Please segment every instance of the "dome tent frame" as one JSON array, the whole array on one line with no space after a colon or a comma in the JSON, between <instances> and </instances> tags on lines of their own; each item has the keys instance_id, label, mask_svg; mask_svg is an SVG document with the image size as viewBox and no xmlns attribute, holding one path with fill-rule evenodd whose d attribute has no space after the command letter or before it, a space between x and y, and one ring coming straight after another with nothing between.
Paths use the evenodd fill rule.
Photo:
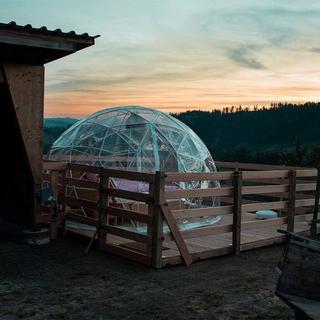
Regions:
<instances>
[{"instance_id":1,"label":"dome tent frame","mask_svg":"<svg viewBox=\"0 0 320 320\"><path fill-rule=\"evenodd\" d=\"M181 172L211 172L217 170L209 151L199 137L187 126L180 121L169 115L156 110L135 106L129 106L101 110L78 122L67 130L53 145L49 153L50 159L115 168L144 172L166 171Z\"/></svg>"},{"instance_id":2,"label":"dome tent frame","mask_svg":"<svg viewBox=\"0 0 320 320\"><path fill-rule=\"evenodd\" d=\"M216 168L210 153L199 137L187 126L177 119L168 114L152 109L135 106L129 106L101 110L76 123L65 132L53 145L49 153L50 160L97 166L110 169L116 169L149 173L161 172L192 172L196 173L215 172ZM126 190L138 192L148 192L149 185L144 182L130 181L118 179L112 179L111 183L116 187ZM218 181L196 181L172 183L169 189L187 189L216 187L220 186ZM187 198L177 203L178 207L193 206L199 207L206 206L215 206L219 203L215 197L208 196L205 202L198 197ZM200 218L195 221L183 220L179 225L179 229L194 228L217 223L221 217L204 219ZM139 202L125 202L121 199L115 198L116 203L128 208L134 204L140 206ZM136 232L146 233L146 225L140 227L132 221L128 228L134 227ZM77 190L72 187L73 193L77 194Z\"/></svg>"}]
</instances>

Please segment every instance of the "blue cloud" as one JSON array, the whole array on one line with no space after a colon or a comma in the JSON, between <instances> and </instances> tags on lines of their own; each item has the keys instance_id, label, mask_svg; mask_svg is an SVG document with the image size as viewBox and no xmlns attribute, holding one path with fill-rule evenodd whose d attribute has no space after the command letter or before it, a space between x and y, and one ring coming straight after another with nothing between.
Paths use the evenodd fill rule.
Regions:
<instances>
[{"instance_id":1,"label":"blue cloud","mask_svg":"<svg viewBox=\"0 0 320 320\"><path fill-rule=\"evenodd\" d=\"M241 48L231 49L228 55L230 59L238 64L251 69L261 70L266 68L264 65L255 58L251 56L250 48L240 47Z\"/></svg>"}]
</instances>

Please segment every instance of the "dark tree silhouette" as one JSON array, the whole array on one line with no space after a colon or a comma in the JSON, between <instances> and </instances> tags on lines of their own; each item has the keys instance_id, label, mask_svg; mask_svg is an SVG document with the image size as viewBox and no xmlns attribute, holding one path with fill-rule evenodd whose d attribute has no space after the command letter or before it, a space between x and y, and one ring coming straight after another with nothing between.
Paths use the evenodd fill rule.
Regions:
<instances>
[{"instance_id":1,"label":"dark tree silhouette","mask_svg":"<svg viewBox=\"0 0 320 320\"><path fill-rule=\"evenodd\" d=\"M320 166L320 103L309 102L304 104L280 103L272 103L269 108L255 106L251 112L248 107L239 106L226 107L221 110L204 111L196 110L173 114L172 115L191 127L200 137L212 152L214 158L221 160L259 163L282 164L304 166ZM48 151L51 145L67 127L60 127L58 122L56 127L49 127L45 125L44 134L44 153ZM66 120L61 118L61 123Z\"/></svg>"}]
</instances>

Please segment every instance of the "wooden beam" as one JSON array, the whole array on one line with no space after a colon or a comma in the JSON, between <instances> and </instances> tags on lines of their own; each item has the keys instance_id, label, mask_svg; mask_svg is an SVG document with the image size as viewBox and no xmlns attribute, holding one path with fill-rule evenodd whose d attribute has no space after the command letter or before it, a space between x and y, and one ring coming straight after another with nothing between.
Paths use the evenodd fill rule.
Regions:
<instances>
[{"instance_id":1,"label":"wooden beam","mask_svg":"<svg viewBox=\"0 0 320 320\"><path fill-rule=\"evenodd\" d=\"M307 199L303 199L295 200L295 208L307 206L314 206L315 202L314 197Z\"/></svg>"},{"instance_id":2,"label":"wooden beam","mask_svg":"<svg viewBox=\"0 0 320 320\"><path fill-rule=\"evenodd\" d=\"M187 266L191 264L193 261L192 257L189 252L185 242L179 230L175 220L168 206L163 202L164 203L160 205L161 210L171 232L172 236L174 239L181 255L184 261Z\"/></svg>"},{"instance_id":3,"label":"wooden beam","mask_svg":"<svg viewBox=\"0 0 320 320\"><path fill-rule=\"evenodd\" d=\"M288 206L288 212L287 210L288 218L287 231L290 232L294 232L294 221L296 202L295 198L296 194L296 171L292 169L289 173L289 177Z\"/></svg>"},{"instance_id":4,"label":"wooden beam","mask_svg":"<svg viewBox=\"0 0 320 320\"><path fill-rule=\"evenodd\" d=\"M232 224L228 224L226 225L217 225L199 228L197 229L182 231L180 232L184 239L189 239L216 235L228 233L232 232L234 228ZM265 227L282 225L287 223L287 217L279 217L281 218L276 218L261 220L256 220L241 222L241 231L247 231L261 228ZM311 214L307 215L304 214L297 217L295 221L304 221L308 218L311 218ZM169 234L165 234L165 240L171 241L175 239Z\"/></svg>"},{"instance_id":5,"label":"wooden beam","mask_svg":"<svg viewBox=\"0 0 320 320\"><path fill-rule=\"evenodd\" d=\"M63 163L54 161L50 161L44 160L43 163L43 171L48 170L63 171L68 169L68 165L67 163Z\"/></svg>"},{"instance_id":6,"label":"wooden beam","mask_svg":"<svg viewBox=\"0 0 320 320\"><path fill-rule=\"evenodd\" d=\"M233 206L231 205L226 205L228 206L212 207L205 208L187 209L173 210L172 212L175 219L184 219L198 217L211 216L220 215L231 214L233 211Z\"/></svg>"},{"instance_id":7,"label":"wooden beam","mask_svg":"<svg viewBox=\"0 0 320 320\"><path fill-rule=\"evenodd\" d=\"M240 255L241 237L241 223L242 195L241 190L242 192L242 172L240 171L235 171L234 173L233 188L234 193L233 194L234 201L233 208L233 223L232 244L233 248L236 255Z\"/></svg>"},{"instance_id":8,"label":"wooden beam","mask_svg":"<svg viewBox=\"0 0 320 320\"><path fill-rule=\"evenodd\" d=\"M149 238L148 236L135 232L124 229L119 227L108 225L103 225L102 224L101 229L107 231L107 233L113 234L115 235L123 238L132 240L143 243L147 243ZM102 242L101 243L102 246L104 242L106 241Z\"/></svg>"},{"instance_id":9,"label":"wooden beam","mask_svg":"<svg viewBox=\"0 0 320 320\"><path fill-rule=\"evenodd\" d=\"M162 255L163 233L163 218L160 207L161 202L163 198L165 184L164 179L164 173L157 171L155 175L154 183L151 182L149 185L149 194L153 201L148 204L148 216L151 220L151 224L148 225L147 230L148 236L152 239L147 248L148 254L151 258L151 263L153 267L158 268L162 268Z\"/></svg>"},{"instance_id":10,"label":"wooden beam","mask_svg":"<svg viewBox=\"0 0 320 320\"><path fill-rule=\"evenodd\" d=\"M98 189L99 185L99 183L94 181L80 179L72 178L67 178L66 181L68 185L68 186L77 187L88 189Z\"/></svg>"},{"instance_id":11,"label":"wooden beam","mask_svg":"<svg viewBox=\"0 0 320 320\"><path fill-rule=\"evenodd\" d=\"M268 171L243 171L242 176L243 180L249 180L266 179L283 178L287 178L289 173L289 170L272 170Z\"/></svg>"},{"instance_id":12,"label":"wooden beam","mask_svg":"<svg viewBox=\"0 0 320 320\"><path fill-rule=\"evenodd\" d=\"M108 195L120 198L132 200L142 202L147 203L151 201L151 198L149 194L141 193L139 192L129 191L122 189L106 188L105 190Z\"/></svg>"},{"instance_id":13,"label":"wooden beam","mask_svg":"<svg viewBox=\"0 0 320 320\"><path fill-rule=\"evenodd\" d=\"M193 238L209 236L221 234L225 233L229 233L233 231L233 226L234 225L231 224L227 225L216 225L188 230L183 231L179 231L183 239L189 239ZM174 240L174 237L169 233L170 234L165 234L165 240Z\"/></svg>"},{"instance_id":14,"label":"wooden beam","mask_svg":"<svg viewBox=\"0 0 320 320\"><path fill-rule=\"evenodd\" d=\"M218 172L210 173L212 172L208 172L204 173L166 173L166 175L165 179L166 183L175 182L180 182L199 181L222 180L228 180L232 179L233 173L231 172Z\"/></svg>"},{"instance_id":15,"label":"wooden beam","mask_svg":"<svg viewBox=\"0 0 320 320\"><path fill-rule=\"evenodd\" d=\"M301 170L296 170L296 177L317 177L317 169L299 169Z\"/></svg>"},{"instance_id":16,"label":"wooden beam","mask_svg":"<svg viewBox=\"0 0 320 320\"><path fill-rule=\"evenodd\" d=\"M316 183L300 183L297 181L296 187L296 191L298 192L305 191L315 191L316 189Z\"/></svg>"},{"instance_id":17,"label":"wooden beam","mask_svg":"<svg viewBox=\"0 0 320 320\"><path fill-rule=\"evenodd\" d=\"M99 217L98 238L98 249L101 250L102 246L106 243L107 239L107 232L111 231L103 227L107 226L106 225L108 220L106 216L106 212L105 208L109 205L109 197L107 193L104 190L110 186L110 179L109 177L102 174L102 168L101 170L99 186Z\"/></svg>"},{"instance_id":18,"label":"wooden beam","mask_svg":"<svg viewBox=\"0 0 320 320\"><path fill-rule=\"evenodd\" d=\"M20 128L27 154L30 166L35 184L41 184L42 180L42 146L43 124L44 83L44 66L33 66L18 64L4 63L3 67L6 81L8 85L10 92L16 115Z\"/></svg>"},{"instance_id":19,"label":"wooden beam","mask_svg":"<svg viewBox=\"0 0 320 320\"><path fill-rule=\"evenodd\" d=\"M261 210L267 210L282 209L286 209L287 207L287 201L277 201L275 202L260 202L247 204L243 204L242 207L242 212L249 212Z\"/></svg>"},{"instance_id":20,"label":"wooden beam","mask_svg":"<svg viewBox=\"0 0 320 320\"><path fill-rule=\"evenodd\" d=\"M90 209L98 209L98 205L97 201L93 201L85 199L80 198L76 198L67 196L66 199L66 201L67 205L77 207L82 207Z\"/></svg>"},{"instance_id":21,"label":"wooden beam","mask_svg":"<svg viewBox=\"0 0 320 320\"><path fill-rule=\"evenodd\" d=\"M231 196L233 193L233 187L223 187L221 188L211 188L203 189L199 188L195 189L175 190L165 192L166 199L178 199L192 197L204 197L225 196Z\"/></svg>"},{"instance_id":22,"label":"wooden beam","mask_svg":"<svg viewBox=\"0 0 320 320\"><path fill-rule=\"evenodd\" d=\"M287 217L281 217L279 218L274 218L261 220L257 220L249 221L242 223L241 228L242 226L242 230L246 230L244 231L256 229L264 227L281 225L286 224L288 219Z\"/></svg>"},{"instance_id":23,"label":"wooden beam","mask_svg":"<svg viewBox=\"0 0 320 320\"><path fill-rule=\"evenodd\" d=\"M265 185L261 186L244 186L242 189L242 195L252 195L259 194L278 193L276 192L280 193L287 192L288 190L288 185Z\"/></svg>"},{"instance_id":24,"label":"wooden beam","mask_svg":"<svg viewBox=\"0 0 320 320\"><path fill-rule=\"evenodd\" d=\"M154 174L150 173L147 173L132 171L113 169L108 169L97 167L87 165L77 164L72 164L74 163L70 164L70 169L82 172L101 174L108 176L111 178L116 178L128 180L140 181L149 182L153 182L154 180Z\"/></svg>"},{"instance_id":25,"label":"wooden beam","mask_svg":"<svg viewBox=\"0 0 320 320\"><path fill-rule=\"evenodd\" d=\"M155 176L153 173L149 173L132 171L125 170L109 169L103 169L103 173L111 177L112 178L117 178L121 179L138 181L149 182L153 182L155 178Z\"/></svg>"},{"instance_id":26,"label":"wooden beam","mask_svg":"<svg viewBox=\"0 0 320 320\"><path fill-rule=\"evenodd\" d=\"M78 171L82 173L89 173L100 174L101 172L101 167L92 166L86 165L77 164L73 163L69 163L71 164L68 164L70 170L74 171Z\"/></svg>"},{"instance_id":27,"label":"wooden beam","mask_svg":"<svg viewBox=\"0 0 320 320\"><path fill-rule=\"evenodd\" d=\"M64 213L66 212L66 205L67 187L66 179L67 175L67 170L64 170L62 173L62 183L61 188L62 192L61 197L61 206L60 210ZM60 222L62 231L62 236L65 237L66 235L66 220L65 218L60 220L62 221Z\"/></svg>"},{"instance_id":28,"label":"wooden beam","mask_svg":"<svg viewBox=\"0 0 320 320\"><path fill-rule=\"evenodd\" d=\"M262 170L260 171L267 170L285 170L300 169L304 170L310 168L300 167L296 167L280 165L257 164L248 163L234 162L219 161L215 161L215 163L218 167L223 168L239 169L254 170Z\"/></svg>"}]
</instances>

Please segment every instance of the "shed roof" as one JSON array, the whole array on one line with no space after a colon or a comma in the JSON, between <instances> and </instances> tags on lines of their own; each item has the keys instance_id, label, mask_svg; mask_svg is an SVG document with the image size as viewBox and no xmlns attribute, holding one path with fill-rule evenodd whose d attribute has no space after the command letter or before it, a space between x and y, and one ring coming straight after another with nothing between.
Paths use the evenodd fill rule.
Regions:
<instances>
[{"instance_id":1,"label":"shed roof","mask_svg":"<svg viewBox=\"0 0 320 320\"><path fill-rule=\"evenodd\" d=\"M44 26L36 28L29 24L24 26L18 25L14 21L7 24L3 23L0 23L0 62L11 62L40 65L50 62L95 44L95 39L100 36L91 36L86 33L78 34L75 31L65 32L59 29L53 30L49 30Z\"/></svg>"}]
</instances>

